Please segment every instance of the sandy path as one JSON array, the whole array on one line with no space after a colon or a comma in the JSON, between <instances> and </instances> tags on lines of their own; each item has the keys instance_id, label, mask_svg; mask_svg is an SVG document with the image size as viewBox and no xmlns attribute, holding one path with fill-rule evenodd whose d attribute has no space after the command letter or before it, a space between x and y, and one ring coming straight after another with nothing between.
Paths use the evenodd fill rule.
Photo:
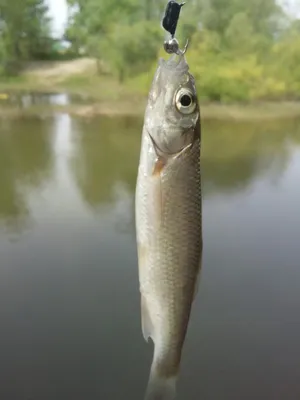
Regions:
<instances>
[{"instance_id":1,"label":"sandy path","mask_svg":"<svg viewBox=\"0 0 300 400\"><path fill-rule=\"evenodd\" d=\"M83 73L87 71L96 71L96 63L94 59L88 58L81 58L77 59L68 61L55 61L51 62L47 61L43 62L35 62L27 64L23 72L23 74L43 81L45 84L49 79L49 84L58 83L63 80L70 76Z\"/></svg>"}]
</instances>

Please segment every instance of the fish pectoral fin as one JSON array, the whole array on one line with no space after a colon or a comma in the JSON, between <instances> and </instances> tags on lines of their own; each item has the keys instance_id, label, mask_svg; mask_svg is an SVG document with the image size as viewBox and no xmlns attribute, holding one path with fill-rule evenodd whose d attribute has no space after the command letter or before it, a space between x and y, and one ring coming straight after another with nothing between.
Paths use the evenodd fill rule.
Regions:
<instances>
[{"instance_id":1,"label":"fish pectoral fin","mask_svg":"<svg viewBox=\"0 0 300 400\"><path fill-rule=\"evenodd\" d=\"M152 174L152 176L160 176L163 170L166 165L166 160L161 157L158 157L154 164Z\"/></svg>"},{"instance_id":2,"label":"fish pectoral fin","mask_svg":"<svg viewBox=\"0 0 300 400\"><path fill-rule=\"evenodd\" d=\"M142 329L143 335L146 342L148 342L149 337L151 337L152 339L153 331L153 325L150 316L147 304L146 298L141 293L141 313Z\"/></svg>"}]
</instances>

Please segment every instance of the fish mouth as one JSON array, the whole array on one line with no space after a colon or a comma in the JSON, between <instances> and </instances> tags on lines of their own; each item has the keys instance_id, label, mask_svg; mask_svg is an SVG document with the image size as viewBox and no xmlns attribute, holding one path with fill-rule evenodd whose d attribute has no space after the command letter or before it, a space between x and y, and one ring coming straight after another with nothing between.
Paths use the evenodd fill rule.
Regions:
<instances>
[{"instance_id":1,"label":"fish mouth","mask_svg":"<svg viewBox=\"0 0 300 400\"><path fill-rule=\"evenodd\" d=\"M189 69L189 67L186 61L184 54L174 54L167 60L160 58L159 63L160 66L169 70L172 70L178 72L179 74L184 73L186 73Z\"/></svg>"}]
</instances>

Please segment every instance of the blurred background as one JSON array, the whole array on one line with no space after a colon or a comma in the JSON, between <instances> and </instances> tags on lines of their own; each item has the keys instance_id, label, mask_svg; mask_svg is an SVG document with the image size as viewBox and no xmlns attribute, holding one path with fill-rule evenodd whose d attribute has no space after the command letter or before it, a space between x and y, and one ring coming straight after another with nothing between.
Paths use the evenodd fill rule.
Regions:
<instances>
[{"instance_id":1,"label":"blurred background","mask_svg":"<svg viewBox=\"0 0 300 400\"><path fill-rule=\"evenodd\" d=\"M25 68L38 67L38 64L27 64L31 61L73 59L80 57L95 60L95 68L100 77L105 74L111 85L110 90L104 85L108 98L113 98L113 92L121 90L115 81L125 85L129 92L139 94L147 94L159 53L162 55L162 43L165 36L160 24L167 1L155 0L25 0L21 2L1 0L0 29L0 76L16 75ZM300 4L295 0L225 0L190 0L182 10L177 35L183 46L188 37L192 41L187 57L196 78L201 100L223 102L244 102L254 100L298 100L300 91L299 61L300 45ZM83 89L95 85L95 80L91 83L91 70L82 68L86 73L68 75L59 83ZM98 82L101 89L101 78Z\"/></svg>"},{"instance_id":2,"label":"blurred background","mask_svg":"<svg viewBox=\"0 0 300 400\"><path fill-rule=\"evenodd\" d=\"M166 3L158 0L69 0L0 0L0 373L0 400L142 400L152 358L152 345L144 342L140 324L140 305L134 219L134 197L144 110L149 88L159 56L166 56L162 50L164 35L160 23ZM191 0L183 7L178 27L178 37L182 45L189 36L191 43L187 56L191 71L195 75L201 106L202 143L201 154L204 252L201 284L194 306L184 350L178 388L178 400L300 400L300 369L299 348L300 326L300 219L299 215L300 193L300 40L299 1L277 3L273 0Z\"/></svg>"}]
</instances>

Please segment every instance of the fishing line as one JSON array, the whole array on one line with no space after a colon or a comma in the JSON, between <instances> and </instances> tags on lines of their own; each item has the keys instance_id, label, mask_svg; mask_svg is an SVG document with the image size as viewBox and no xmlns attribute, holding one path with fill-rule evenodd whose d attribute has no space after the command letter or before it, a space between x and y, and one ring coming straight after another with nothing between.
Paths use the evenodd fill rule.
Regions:
<instances>
[{"instance_id":1,"label":"fishing line","mask_svg":"<svg viewBox=\"0 0 300 400\"><path fill-rule=\"evenodd\" d=\"M165 13L162 21L162 25L165 30L171 34L171 38L173 39L174 37L178 22L180 13L182 7L185 3L180 4L172 0L170 1L169 1L166 7Z\"/></svg>"}]
</instances>

